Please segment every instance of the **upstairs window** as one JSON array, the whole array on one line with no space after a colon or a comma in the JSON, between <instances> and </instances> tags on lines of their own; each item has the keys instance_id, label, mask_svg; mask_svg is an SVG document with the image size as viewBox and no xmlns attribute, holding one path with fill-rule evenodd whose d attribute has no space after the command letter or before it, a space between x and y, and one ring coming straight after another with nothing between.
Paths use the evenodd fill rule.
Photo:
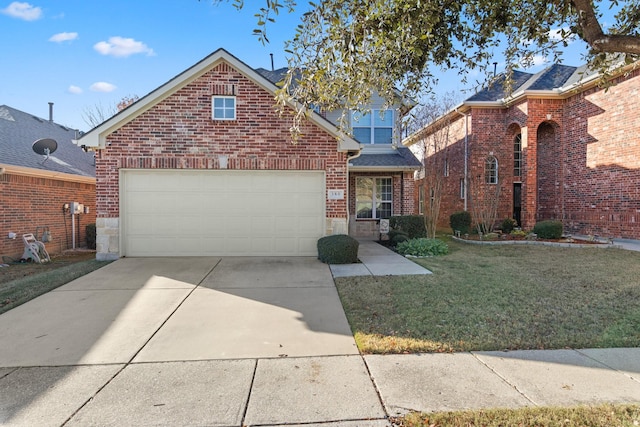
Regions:
<instances>
[{"instance_id":1,"label":"upstairs window","mask_svg":"<svg viewBox=\"0 0 640 427\"><path fill-rule=\"evenodd\" d=\"M212 96L212 120L236 120L236 100L234 96Z\"/></svg>"},{"instance_id":2,"label":"upstairs window","mask_svg":"<svg viewBox=\"0 0 640 427\"><path fill-rule=\"evenodd\" d=\"M364 112L353 111L351 114L351 124L353 131L354 138L359 142L365 144L392 144L394 116L393 110L371 110L371 112Z\"/></svg>"},{"instance_id":3,"label":"upstairs window","mask_svg":"<svg viewBox=\"0 0 640 427\"><path fill-rule=\"evenodd\" d=\"M522 167L522 143L521 134L517 134L514 139L514 177L521 177Z\"/></svg>"},{"instance_id":4,"label":"upstairs window","mask_svg":"<svg viewBox=\"0 0 640 427\"><path fill-rule=\"evenodd\" d=\"M498 184L498 162L496 156L488 156L485 161L485 182L488 184Z\"/></svg>"}]
</instances>

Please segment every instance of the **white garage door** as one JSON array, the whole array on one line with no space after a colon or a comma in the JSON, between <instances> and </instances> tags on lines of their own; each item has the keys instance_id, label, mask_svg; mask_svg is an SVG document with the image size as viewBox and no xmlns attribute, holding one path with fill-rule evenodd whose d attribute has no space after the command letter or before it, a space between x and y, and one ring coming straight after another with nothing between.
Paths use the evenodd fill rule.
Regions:
<instances>
[{"instance_id":1,"label":"white garage door","mask_svg":"<svg viewBox=\"0 0 640 427\"><path fill-rule=\"evenodd\" d=\"M154 170L121 170L121 199L122 255L131 256L279 256L284 255L317 256L317 239L323 236L325 220L325 187L324 171L318 171Z\"/></svg>"}]
</instances>

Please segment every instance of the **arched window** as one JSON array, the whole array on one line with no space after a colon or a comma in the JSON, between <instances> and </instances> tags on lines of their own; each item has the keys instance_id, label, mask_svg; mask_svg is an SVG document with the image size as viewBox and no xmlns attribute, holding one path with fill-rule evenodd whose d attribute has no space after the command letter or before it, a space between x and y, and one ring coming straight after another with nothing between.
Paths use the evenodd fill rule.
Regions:
<instances>
[{"instance_id":1,"label":"arched window","mask_svg":"<svg viewBox=\"0 0 640 427\"><path fill-rule=\"evenodd\" d=\"M498 162L496 157L491 155L486 158L485 163L485 182L488 184L498 184Z\"/></svg>"},{"instance_id":2,"label":"arched window","mask_svg":"<svg viewBox=\"0 0 640 427\"><path fill-rule=\"evenodd\" d=\"M521 177L522 167L522 139L521 134L517 134L514 138L514 177Z\"/></svg>"}]
</instances>

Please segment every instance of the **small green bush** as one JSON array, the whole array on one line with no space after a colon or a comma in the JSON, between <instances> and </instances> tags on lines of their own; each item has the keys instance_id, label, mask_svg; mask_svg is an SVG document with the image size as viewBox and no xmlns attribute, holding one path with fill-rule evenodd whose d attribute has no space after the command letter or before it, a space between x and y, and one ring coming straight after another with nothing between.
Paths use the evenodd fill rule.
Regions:
<instances>
[{"instance_id":1,"label":"small green bush","mask_svg":"<svg viewBox=\"0 0 640 427\"><path fill-rule=\"evenodd\" d=\"M395 230L404 232L408 235L410 239L422 237L426 237L426 230L424 221L424 217L420 215L408 215L404 216L392 216L390 219L390 228Z\"/></svg>"},{"instance_id":2,"label":"small green bush","mask_svg":"<svg viewBox=\"0 0 640 427\"><path fill-rule=\"evenodd\" d=\"M517 238L524 238L527 234L528 233L520 229L517 229L510 232L510 235Z\"/></svg>"},{"instance_id":3,"label":"small green bush","mask_svg":"<svg viewBox=\"0 0 640 427\"><path fill-rule=\"evenodd\" d=\"M454 213L450 215L450 225L454 233L457 229L462 234L468 234L471 227L471 221L472 223L471 214L467 211L460 211Z\"/></svg>"},{"instance_id":4,"label":"small green bush","mask_svg":"<svg viewBox=\"0 0 640 427\"><path fill-rule=\"evenodd\" d=\"M86 234L86 240L87 248L90 249L95 250L96 248L96 225L97 224L93 223L91 224L87 224L85 228Z\"/></svg>"},{"instance_id":5,"label":"small green bush","mask_svg":"<svg viewBox=\"0 0 640 427\"><path fill-rule=\"evenodd\" d=\"M561 221L553 220L547 220L536 223L533 229L533 233L537 234L537 237L543 239L558 239L562 237L563 225Z\"/></svg>"},{"instance_id":6,"label":"small green bush","mask_svg":"<svg viewBox=\"0 0 640 427\"><path fill-rule=\"evenodd\" d=\"M397 249L398 253L405 255L417 256L421 257L443 255L448 253L448 246L442 241L438 239L416 238L418 239L412 239L398 244Z\"/></svg>"},{"instance_id":7,"label":"small green bush","mask_svg":"<svg viewBox=\"0 0 640 427\"><path fill-rule=\"evenodd\" d=\"M507 218L502 221L501 228L503 233L508 234L512 232L518 225L516 220L512 218Z\"/></svg>"},{"instance_id":8,"label":"small green bush","mask_svg":"<svg viewBox=\"0 0 640 427\"><path fill-rule=\"evenodd\" d=\"M346 264L358 262L358 252L359 242L355 239L347 235L331 235L320 238L317 243L318 255L318 259L324 263L331 264Z\"/></svg>"},{"instance_id":9,"label":"small green bush","mask_svg":"<svg viewBox=\"0 0 640 427\"><path fill-rule=\"evenodd\" d=\"M409 237L407 233L403 231L397 230L393 230L393 229L389 231L389 239L393 246L397 246L398 243L409 240Z\"/></svg>"}]
</instances>

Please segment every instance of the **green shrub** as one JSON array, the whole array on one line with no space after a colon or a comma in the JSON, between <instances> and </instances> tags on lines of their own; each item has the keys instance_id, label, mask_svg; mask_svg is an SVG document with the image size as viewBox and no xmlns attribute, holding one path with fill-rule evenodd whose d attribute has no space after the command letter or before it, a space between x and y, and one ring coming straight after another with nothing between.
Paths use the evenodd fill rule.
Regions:
<instances>
[{"instance_id":1,"label":"green shrub","mask_svg":"<svg viewBox=\"0 0 640 427\"><path fill-rule=\"evenodd\" d=\"M450 215L450 225L454 233L457 229L462 234L468 234L471 227L471 221L472 223L471 214L467 211L460 211L454 213Z\"/></svg>"},{"instance_id":2,"label":"green shrub","mask_svg":"<svg viewBox=\"0 0 640 427\"><path fill-rule=\"evenodd\" d=\"M517 229L510 232L510 235L517 238L524 238L527 234L528 233L524 231L519 229Z\"/></svg>"},{"instance_id":3,"label":"green shrub","mask_svg":"<svg viewBox=\"0 0 640 427\"><path fill-rule=\"evenodd\" d=\"M409 237L407 233L403 231L397 230L393 230L393 229L389 231L389 239L393 246L397 246L398 243L409 240Z\"/></svg>"},{"instance_id":4,"label":"green shrub","mask_svg":"<svg viewBox=\"0 0 640 427\"><path fill-rule=\"evenodd\" d=\"M317 243L318 255L318 259L324 263L331 264L346 264L358 262L358 250L359 244L357 240L347 235L331 235L320 238Z\"/></svg>"},{"instance_id":5,"label":"green shrub","mask_svg":"<svg viewBox=\"0 0 640 427\"><path fill-rule=\"evenodd\" d=\"M390 228L399 231L406 233L408 237L412 239L426 236L426 232L424 220L424 217L420 215L407 215L405 216L394 216L390 218Z\"/></svg>"},{"instance_id":6,"label":"green shrub","mask_svg":"<svg viewBox=\"0 0 640 427\"><path fill-rule=\"evenodd\" d=\"M96 225L97 224L93 223L91 224L87 224L85 229L86 233L86 240L87 248L90 249L95 250L96 248Z\"/></svg>"},{"instance_id":7,"label":"green shrub","mask_svg":"<svg viewBox=\"0 0 640 427\"><path fill-rule=\"evenodd\" d=\"M563 225L561 221L553 220L547 220L539 222L534 226L533 233L537 234L537 237L543 239L558 239L562 237Z\"/></svg>"},{"instance_id":8,"label":"green shrub","mask_svg":"<svg viewBox=\"0 0 640 427\"><path fill-rule=\"evenodd\" d=\"M501 228L503 233L508 234L512 232L517 226L518 225L516 220L512 218L507 218L502 221Z\"/></svg>"},{"instance_id":9,"label":"green shrub","mask_svg":"<svg viewBox=\"0 0 640 427\"><path fill-rule=\"evenodd\" d=\"M427 256L434 256L448 254L448 247L445 243L438 239L416 238L418 239L412 239L398 244L397 249L398 253L405 255L418 256L422 257Z\"/></svg>"}]
</instances>

